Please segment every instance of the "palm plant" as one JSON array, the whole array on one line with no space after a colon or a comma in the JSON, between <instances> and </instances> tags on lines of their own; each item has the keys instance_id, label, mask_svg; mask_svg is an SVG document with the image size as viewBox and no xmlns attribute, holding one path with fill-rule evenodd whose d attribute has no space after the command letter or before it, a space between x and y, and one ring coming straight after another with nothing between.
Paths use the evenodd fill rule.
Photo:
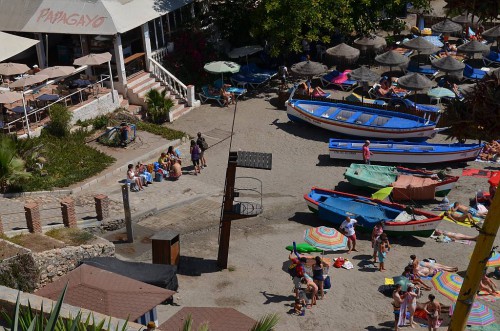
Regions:
<instances>
[{"instance_id":1,"label":"palm plant","mask_svg":"<svg viewBox=\"0 0 500 331\"><path fill-rule=\"evenodd\" d=\"M17 182L22 179L28 178L31 175L25 171L25 162L21 158L17 157L16 149L16 145L14 141L9 137L0 135L0 192L6 192L9 187Z\"/></svg>"},{"instance_id":2,"label":"palm plant","mask_svg":"<svg viewBox=\"0 0 500 331\"><path fill-rule=\"evenodd\" d=\"M146 93L147 113L150 117L152 122L157 123L162 123L166 121L171 108L174 106L173 100L168 97L166 89L160 92L154 89L152 89Z\"/></svg>"}]
</instances>

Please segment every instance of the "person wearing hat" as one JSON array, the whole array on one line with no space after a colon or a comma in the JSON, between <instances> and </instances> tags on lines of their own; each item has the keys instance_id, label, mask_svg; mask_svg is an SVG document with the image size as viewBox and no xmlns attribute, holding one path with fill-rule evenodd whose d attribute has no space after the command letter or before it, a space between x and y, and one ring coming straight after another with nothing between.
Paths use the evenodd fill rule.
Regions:
<instances>
[{"instance_id":1,"label":"person wearing hat","mask_svg":"<svg viewBox=\"0 0 500 331\"><path fill-rule=\"evenodd\" d=\"M149 323L148 321L147 328L146 330L148 331L151 331L156 329L156 325L154 321L150 321Z\"/></svg>"},{"instance_id":2,"label":"person wearing hat","mask_svg":"<svg viewBox=\"0 0 500 331\"><path fill-rule=\"evenodd\" d=\"M366 140L365 143L362 148L363 159L364 163L370 165L370 156L374 154L369 150L370 141L368 140Z\"/></svg>"},{"instance_id":3,"label":"person wearing hat","mask_svg":"<svg viewBox=\"0 0 500 331\"><path fill-rule=\"evenodd\" d=\"M32 70L33 74L35 74L41 71L42 70L38 67L39 66L35 64L34 66L33 64Z\"/></svg>"}]
</instances>

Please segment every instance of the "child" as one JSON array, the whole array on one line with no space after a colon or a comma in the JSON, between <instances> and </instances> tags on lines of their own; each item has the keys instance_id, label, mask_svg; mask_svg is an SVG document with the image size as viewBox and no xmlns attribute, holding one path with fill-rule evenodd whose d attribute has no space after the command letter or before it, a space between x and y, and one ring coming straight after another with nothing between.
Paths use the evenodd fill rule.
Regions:
<instances>
[{"instance_id":1,"label":"child","mask_svg":"<svg viewBox=\"0 0 500 331\"><path fill-rule=\"evenodd\" d=\"M299 316L303 316L305 312L304 312L303 308L304 306L300 299L295 299L294 310L295 314Z\"/></svg>"},{"instance_id":2,"label":"child","mask_svg":"<svg viewBox=\"0 0 500 331\"><path fill-rule=\"evenodd\" d=\"M379 271L384 271L386 270L384 266L387 253L389 251L390 247L389 241L386 234L382 233L380 237L381 243L380 241L378 255L380 264L379 265Z\"/></svg>"}]
</instances>

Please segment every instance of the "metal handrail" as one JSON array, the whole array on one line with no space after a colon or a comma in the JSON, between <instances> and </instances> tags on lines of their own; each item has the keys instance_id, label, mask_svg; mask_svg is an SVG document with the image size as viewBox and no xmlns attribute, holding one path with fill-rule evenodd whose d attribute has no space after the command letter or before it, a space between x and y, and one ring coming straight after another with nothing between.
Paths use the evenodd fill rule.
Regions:
<instances>
[{"instance_id":1,"label":"metal handrail","mask_svg":"<svg viewBox=\"0 0 500 331\"><path fill-rule=\"evenodd\" d=\"M153 75L170 89L183 99L187 101L187 86L171 73L152 57L148 58L150 65L150 71Z\"/></svg>"},{"instance_id":2,"label":"metal handrail","mask_svg":"<svg viewBox=\"0 0 500 331\"><path fill-rule=\"evenodd\" d=\"M260 184L260 191L258 187L254 188L236 188L235 186L235 191L248 191L258 193L260 196L260 205L262 206L263 199L262 196L262 187L263 185L261 180L257 178L253 177L250 177L245 176L241 177L237 177L235 178L235 182L239 179L251 179L259 182ZM245 202L243 201L238 201L241 202Z\"/></svg>"}]
</instances>

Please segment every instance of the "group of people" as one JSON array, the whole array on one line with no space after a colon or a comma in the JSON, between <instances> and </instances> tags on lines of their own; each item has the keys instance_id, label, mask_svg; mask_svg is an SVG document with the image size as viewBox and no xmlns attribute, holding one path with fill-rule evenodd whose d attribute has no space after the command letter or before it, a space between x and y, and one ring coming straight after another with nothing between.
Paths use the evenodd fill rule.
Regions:
<instances>
[{"instance_id":1,"label":"group of people","mask_svg":"<svg viewBox=\"0 0 500 331\"><path fill-rule=\"evenodd\" d=\"M153 178L151 173L145 164L138 162L136 166L132 164L128 164L127 175L127 182L132 185L132 184L136 186L130 188L134 190L141 191L145 189L143 188L153 183Z\"/></svg>"},{"instance_id":2,"label":"group of people","mask_svg":"<svg viewBox=\"0 0 500 331\"><path fill-rule=\"evenodd\" d=\"M159 169L156 170L163 175L167 175L171 179L178 179L182 174L182 161L181 156L178 150L174 150L173 146L169 146L167 152L161 153L161 154L158 160Z\"/></svg>"},{"instance_id":3,"label":"group of people","mask_svg":"<svg viewBox=\"0 0 500 331\"><path fill-rule=\"evenodd\" d=\"M433 294L428 294L428 301L419 305L417 302L417 298L421 296L420 289L411 283L407 287L407 291L402 291L402 284L396 284L395 288L392 294L392 303L395 320L395 331L398 331L400 326L406 326L406 316L408 311L410 317L408 323L411 328L415 328L418 324L414 322L414 316L418 306L422 307L426 315L429 331L433 331L437 330L440 324L440 318L442 310L441 304L438 302Z\"/></svg>"}]
</instances>

